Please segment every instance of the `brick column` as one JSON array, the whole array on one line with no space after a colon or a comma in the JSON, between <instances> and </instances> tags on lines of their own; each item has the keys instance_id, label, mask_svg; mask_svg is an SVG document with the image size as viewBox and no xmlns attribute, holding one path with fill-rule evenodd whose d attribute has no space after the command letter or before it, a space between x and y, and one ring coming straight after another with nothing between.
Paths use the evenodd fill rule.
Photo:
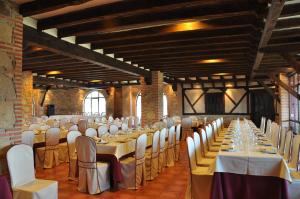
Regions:
<instances>
[{"instance_id":1,"label":"brick column","mask_svg":"<svg viewBox=\"0 0 300 199\"><path fill-rule=\"evenodd\" d=\"M279 115L279 123L280 123L282 127L289 127L289 121L288 123L289 117L289 93L285 89L280 86L279 87L280 104ZM283 82L288 85L288 77L283 74L280 74L279 77L279 79Z\"/></svg>"},{"instance_id":2,"label":"brick column","mask_svg":"<svg viewBox=\"0 0 300 199\"><path fill-rule=\"evenodd\" d=\"M163 73L162 73L158 71L152 71L152 84L150 85L146 85L142 78L142 81L141 79L142 105L142 126L146 125L147 124L151 124L158 121L162 119L163 113Z\"/></svg>"},{"instance_id":3,"label":"brick column","mask_svg":"<svg viewBox=\"0 0 300 199\"><path fill-rule=\"evenodd\" d=\"M21 100L22 92L22 54L23 32L23 21L22 17L18 13L16 5L15 5L9 1L1 1L0 6L0 86L0 137L8 137L17 142L20 140L20 136L22 129L22 104Z\"/></svg>"}]
</instances>

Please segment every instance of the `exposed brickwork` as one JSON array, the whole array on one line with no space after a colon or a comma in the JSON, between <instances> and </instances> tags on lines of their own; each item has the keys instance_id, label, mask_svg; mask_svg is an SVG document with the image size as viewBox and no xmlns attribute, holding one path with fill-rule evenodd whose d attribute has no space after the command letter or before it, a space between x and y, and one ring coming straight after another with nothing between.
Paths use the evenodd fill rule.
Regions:
<instances>
[{"instance_id":1,"label":"exposed brickwork","mask_svg":"<svg viewBox=\"0 0 300 199\"><path fill-rule=\"evenodd\" d=\"M22 99L23 117L23 125L25 122L29 122L32 120L32 116L33 110L32 111L33 95L33 79L32 72L28 71L24 71L22 75L22 81L23 79L22 86Z\"/></svg>"},{"instance_id":2,"label":"exposed brickwork","mask_svg":"<svg viewBox=\"0 0 300 199\"><path fill-rule=\"evenodd\" d=\"M287 91L281 87L279 85L280 106L279 113L279 120L282 127L289 127L289 121L288 123L289 117L289 95ZM288 77L283 74L280 74L279 79L280 77L280 80L284 82L284 83L288 85Z\"/></svg>"},{"instance_id":3,"label":"exposed brickwork","mask_svg":"<svg viewBox=\"0 0 300 199\"><path fill-rule=\"evenodd\" d=\"M22 94L22 56L23 34L23 18L18 13L15 5L11 4L9 1L5 1L1 4L0 11L0 32L1 30L0 39L0 52L6 53L13 58L15 64L13 74L13 80L16 92L16 99L12 100L14 105L13 107L14 111L15 119L15 123L13 128L7 129L2 134L1 132L0 136L8 136L16 142L20 142L20 136L22 129L22 100L21 102Z\"/></svg>"}]
</instances>

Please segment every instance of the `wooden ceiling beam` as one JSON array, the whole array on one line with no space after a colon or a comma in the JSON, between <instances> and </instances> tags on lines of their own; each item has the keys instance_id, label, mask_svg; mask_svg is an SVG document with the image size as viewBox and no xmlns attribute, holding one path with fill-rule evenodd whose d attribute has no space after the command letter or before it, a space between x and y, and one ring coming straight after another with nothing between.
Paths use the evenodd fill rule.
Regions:
<instances>
[{"instance_id":1,"label":"wooden ceiling beam","mask_svg":"<svg viewBox=\"0 0 300 199\"><path fill-rule=\"evenodd\" d=\"M75 82L68 81L64 80L49 78L37 76L34 76L33 78L33 82L34 84L47 85L54 85L58 86L59 84L59 86L63 85L67 87L87 87L88 85L83 83Z\"/></svg>"},{"instance_id":2,"label":"wooden ceiling beam","mask_svg":"<svg viewBox=\"0 0 300 199\"><path fill-rule=\"evenodd\" d=\"M295 53L300 52L300 42L293 42L291 43L285 43L273 45L269 45L265 47L261 48L260 47L260 52L265 53L280 53L278 54L285 53Z\"/></svg>"},{"instance_id":3,"label":"wooden ceiling beam","mask_svg":"<svg viewBox=\"0 0 300 199\"><path fill-rule=\"evenodd\" d=\"M272 0L265 23L264 29L258 46L258 49L262 48L266 46L271 38L273 30L274 30L278 19L284 6L285 0ZM260 51L258 51L252 68L252 71L250 75L250 79L252 79L253 78L255 74L252 72L258 69L260 65L264 55L265 54Z\"/></svg>"},{"instance_id":4,"label":"wooden ceiling beam","mask_svg":"<svg viewBox=\"0 0 300 199\"><path fill-rule=\"evenodd\" d=\"M191 1L181 0L163 0L165 1L148 0L147 2L138 0L134 0L132 1L122 1L99 6L92 8L82 10L69 13L48 18L39 20L38 24L38 28L41 29L57 28L75 25L80 25L78 24L93 22L105 19L109 19L117 17L130 16L144 13L149 12L149 8L152 12L163 12L181 8L183 7L202 6L206 6L210 5L213 6L218 3L223 2L220 0L216 1L212 0L203 1L189 0Z\"/></svg>"},{"instance_id":5,"label":"wooden ceiling beam","mask_svg":"<svg viewBox=\"0 0 300 199\"><path fill-rule=\"evenodd\" d=\"M289 16L299 15L300 13L300 3L292 3L294 4L289 4L285 5L281 13L281 17L291 17Z\"/></svg>"},{"instance_id":6,"label":"wooden ceiling beam","mask_svg":"<svg viewBox=\"0 0 300 199\"><path fill-rule=\"evenodd\" d=\"M52 65L64 63L74 62L78 62L78 60L75 60L71 58L62 56L59 58L51 58L47 59L45 58L37 60L30 60L32 61L25 60L23 61L23 65L34 66L45 65L43 64L48 65Z\"/></svg>"},{"instance_id":7,"label":"wooden ceiling beam","mask_svg":"<svg viewBox=\"0 0 300 199\"><path fill-rule=\"evenodd\" d=\"M37 0L35 1L34 1L26 3L20 5L19 10L19 11L23 17L25 17L40 14L47 12L53 11L59 9L69 6L71 6L81 4L86 2L90 0L53 0L55 1L49 0Z\"/></svg>"},{"instance_id":8,"label":"wooden ceiling beam","mask_svg":"<svg viewBox=\"0 0 300 199\"><path fill-rule=\"evenodd\" d=\"M281 29L295 27L299 26L300 23L300 19L298 18L287 18L283 19L278 20L277 24L276 22L276 29Z\"/></svg>"},{"instance_id":9,"label":"wooden ceiling beam","mask_svg":"<svg viewBox=\"0 0 300 199\"><path fill-rule=\"evenodd\" d=\"M101 54L85 48L59 39L42 32L39 32L27 26L24 26L24 40L29 43L39 46L53 52L76 59L87 62L107 68L119 71L133 75L142 76L148 77L151 74L147 71L140 69L128 64L107 56Z\"/></svg>"}]
</instances>

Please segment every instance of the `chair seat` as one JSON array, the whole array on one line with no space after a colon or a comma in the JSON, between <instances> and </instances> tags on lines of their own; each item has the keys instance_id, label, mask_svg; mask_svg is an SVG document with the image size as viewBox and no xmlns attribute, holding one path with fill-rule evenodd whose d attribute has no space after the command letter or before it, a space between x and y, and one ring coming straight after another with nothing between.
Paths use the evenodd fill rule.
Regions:
<instances>
[{"instance_id":1,"label":"chair seat","mask_svg":"<svg viewBox=\"0 0 300 199\"><path fill-rule=\"evenodd\" d=\"M215 158L217 156L218 152L209 152L211 151L205 153L205 157L210 158Z\"/></svg>"},{"instance_id":2,"label":"chair seat","mask_svg":"<svg viewBox=\"0 0 300 199\"><path fill-rule=\"evenodd\" d=\"M222 144L222 142L214 142L213 141L212 146L216 147L220 147Z\"/></svg>"},{"instance_id":3,"label":"chair seat","mask_svg":"<svg viewBox=\"0 0 300 199\"><path fill-rule=\"evenodd\" d=\"M300 172L294 171L292 171L291 174L293 181L295 181L300 182Z\"/></svg>"},{"instance_id":4,"label":"chair seat","mask_svg":"<svg viewBox=\"0 0 300 199\"><path fill-rule=\"evenodd\" d=\"M200 166L209 166L213 164L215 160L213 159L202 158L200 161L197 161L197 165Z\"/></svg>"},{"instance_id":5,"label":"chair seat","mask_svg":"<svg viewBox=\"0 0 300 199\"><path fill-rule=\"evenodd\" d=\"M209 148L209 152L219 152L220 148L220 146L210 146Z\"/></svg>"},{"instance_id":6,"label":"chair seat","mask_svg":"<svg viewBox=\"0 0 300 199\"><path fill-rule=\"evenodd\" d=\"M60 162L69 162L68 151L68 146L66 141L65 143L63 143L59 144L59 158Z\"/></svg>"},{"instance_id":7,"label":"chair seat","mask_svg":"<svg viewBox=\"0 0 300 199\"><path fill-rule=\"evenodd\" d=\"M57 199L58 197L58 183L57 181L43 180L36 179L36 180L30 183L17 187L13 188L14 195L14 199L39 199L43 198L52 199Z\"/></svg>"},{"instance_id":8,"label":"chair seat","mask_svg":"<svg viewBox=\"0 0 300 199\"><path fill-rule=\"evenodd\" d=\"M196 168L192 170L192 175L206 175L210 174L211 176L211 172L209 171L209 167L203 167L197 166Z\"/></svg>"}]
</instances>

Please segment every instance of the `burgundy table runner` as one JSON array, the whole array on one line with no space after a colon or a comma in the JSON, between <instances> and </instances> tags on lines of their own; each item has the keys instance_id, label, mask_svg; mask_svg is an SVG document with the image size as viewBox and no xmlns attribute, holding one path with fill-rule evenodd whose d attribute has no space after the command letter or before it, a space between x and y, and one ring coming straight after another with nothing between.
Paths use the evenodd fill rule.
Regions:
<instances>
[{"instance_id":1,"label":"burgundy table runner","mask_svg":"<svg viewBox=\"0 0 300 199\"><path fill-rule=\"evenodd\" d=\"M12 199L12 194L11 189L6 176L0 176L0 198L3 199Z\"/></svg>"},{"instance_id":2,"label":"burgundy table runner","mask_svg":"<svg viewBox=\"0 0 300 199\"><path fill-rule=\"evenodd\" d=\"M223 173L215 172L213 178L213 183L212 188L211 199L289 199L288 190L288 185L286 180L277 177L265 176L260 176L244 175L228 173Z\"/></svg>"}]
</instances>

